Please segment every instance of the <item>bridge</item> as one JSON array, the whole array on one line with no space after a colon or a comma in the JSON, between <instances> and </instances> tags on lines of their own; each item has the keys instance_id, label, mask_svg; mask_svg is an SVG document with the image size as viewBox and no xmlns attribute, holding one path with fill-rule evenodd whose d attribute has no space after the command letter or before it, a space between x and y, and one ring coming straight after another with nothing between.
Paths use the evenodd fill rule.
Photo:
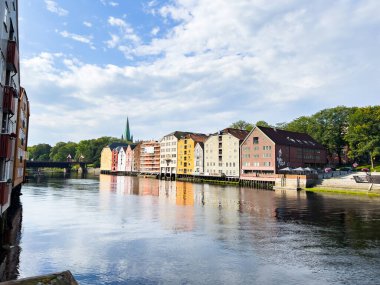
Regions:
<instances>
[{"instance_id":1,"label":"bridge","mask_svg":"<svg viewBox=\"0 0 380 285\"><path fill-rule=\"evenodd\" d=\"M62 162L44 161L35 161L27 160L26 163L26 168L54 168L71 169L73 165L78 165L83 169L81 170L85 170L87 167L88 162L84 162L66 161Z\"/></svg>"}]
</instances>

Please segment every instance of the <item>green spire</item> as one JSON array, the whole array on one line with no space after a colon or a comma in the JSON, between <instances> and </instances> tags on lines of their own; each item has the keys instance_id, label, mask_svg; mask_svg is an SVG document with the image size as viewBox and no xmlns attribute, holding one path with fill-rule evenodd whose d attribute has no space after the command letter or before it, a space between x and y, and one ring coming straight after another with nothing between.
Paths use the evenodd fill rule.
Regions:
<instances>
[{"instance_id":1,"label":"green spire","mask_svg":"<svg viewBox=\"0 0 380 285\"><path fill-rule=\"evenodd\" d=\"M130 142L134 142L131 140L133 140L133 136L131 137L129 125L129 120L127 116L127 119L125 133L125 137L124 137L126 141Z\"/></svg>"}]
</instances>

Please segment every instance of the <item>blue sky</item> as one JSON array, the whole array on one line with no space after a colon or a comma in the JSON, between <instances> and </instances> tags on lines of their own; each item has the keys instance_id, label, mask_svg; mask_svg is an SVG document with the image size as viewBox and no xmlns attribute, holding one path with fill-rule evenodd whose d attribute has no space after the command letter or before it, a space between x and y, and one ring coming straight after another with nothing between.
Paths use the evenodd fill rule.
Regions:
<instances>
[{"instance_id":1,"label":"blue sky","mask_svg":"<svg viewBox=\"0 0 380 285\"><path fill-rule=\"evenodd\" d=\"M128 115L134 139L159 139L164 135L176 130L210 133L217 131L240 119L252 122L264 120L270 123L287 122L300 116L312 114L322 109L339 105L354 106L378 105L380 101L380 2L376 0L336 0L305 1L301 0L274 1L258 0L173 0L169 1L159 0L24 0L19 2L19 16L21 67L21 82L27 91L31 105L29 144L46 143L54 144L59 141L76 141L104 136L121 136Z\"/></svg>"}]
</instances>

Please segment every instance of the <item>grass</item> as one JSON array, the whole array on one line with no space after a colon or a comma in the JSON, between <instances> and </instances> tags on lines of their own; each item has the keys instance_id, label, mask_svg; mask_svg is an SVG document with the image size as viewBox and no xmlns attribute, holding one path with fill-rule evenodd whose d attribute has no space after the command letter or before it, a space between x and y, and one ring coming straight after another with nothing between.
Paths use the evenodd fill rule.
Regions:
<instances>
[{"instance_id":1,"label":"grass","mask_svg":"<svg viewBox=\"0 0 380 285\"><path fill-rule=\"evenodd\" d=\"M353 190L347 189L332 189L334 188L329 189L323 188L314 187L310 188L306 188L304 189L305 191L316 192L334 193L341 194L355 195L359 195L375 197L380 197L380 193L369 192L365 190L361 190L351 189Z\"/></svg>"},{"instance_id":2,"label":"grass","mask_svg":"<svg viewBox=\"0 0 380 285\"><path fill-rule=\"evenodd\" d=\"M368 164L366 165L361 165L356 168L359 172L362 168L365 168L371 169L371 170L373 173L373 171L380 172L380 165L375 165L373 169L372 170L371 167L372 166Z\"/></svg>"}]
</instances>

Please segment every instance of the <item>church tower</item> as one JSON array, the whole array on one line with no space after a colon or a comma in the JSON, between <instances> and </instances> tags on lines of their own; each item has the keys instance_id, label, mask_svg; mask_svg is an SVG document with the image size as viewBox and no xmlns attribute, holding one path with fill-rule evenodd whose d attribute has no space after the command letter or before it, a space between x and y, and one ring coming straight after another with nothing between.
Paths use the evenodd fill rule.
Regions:
<instances>
[{"instance_id":1,"label":"church tower","mask_svg":"<svg viewBox=\"0 0 380 285\"><path fill-rule=\"evenodd\" d=\"M129 120L127 116L126 128L125 129L124 139L129 142L133 142L133 136L131 136L129 124Z\"/></svg>"}]
</instances>

